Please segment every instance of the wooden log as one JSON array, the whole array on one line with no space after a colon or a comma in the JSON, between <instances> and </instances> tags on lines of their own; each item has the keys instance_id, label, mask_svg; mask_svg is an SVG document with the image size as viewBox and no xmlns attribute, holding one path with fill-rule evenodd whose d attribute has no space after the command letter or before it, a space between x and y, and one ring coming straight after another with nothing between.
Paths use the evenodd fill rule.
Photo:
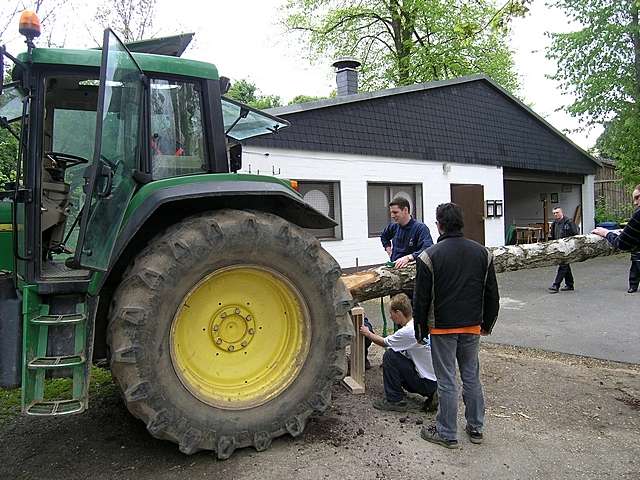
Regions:
<instances>
[{"instance_id":1,"label":"wooden log","mask_svg":"<svg viewBox=\"0 0 640 480\"><path fill-rule=\"evenodd\" d=\"M343 385L354 394L363 394L365 391L365 339L359 332L364 320L364 308L360 307L354 307L351 311L351 317L354 325L355 333L350 346L350 375L343 379Z\"/></svg>"},{"instance_id":2,"label":"wooden log","mask_svg":"<svg viewBox=\"0 0 640 480\"><path fill-rule=\"evenodd\" d=\"M572 263L581 262L589 259L619 253L606 240L596 235L579 235L559 240L540 243L494 247L488 247L494 257L494 265L497 273L511 271L557 265L561 263ZM415 263L401 269L380 267L348 275L343 275L343 280L356 302L377 298L413 289L415 274Z\"/></svg>"}]
</instances>

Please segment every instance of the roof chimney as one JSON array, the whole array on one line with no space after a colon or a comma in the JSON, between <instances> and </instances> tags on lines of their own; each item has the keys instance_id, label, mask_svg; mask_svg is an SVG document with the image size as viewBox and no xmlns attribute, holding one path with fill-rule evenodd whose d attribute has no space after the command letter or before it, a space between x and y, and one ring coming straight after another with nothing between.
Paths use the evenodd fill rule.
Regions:
<instances>
[{"instance_id":1,"label":"roof chimney","mask_svg":"<svg viewBox=\"0 0 640 480\"><path fill-rule=\"evenodd\" d=\"M358 93L358 73L356 69L362 64L358 60L352 57L341 57L331 65L336 68L336 73L337 95L340 96L350 95Z\"/></svg>"}]
</instances>

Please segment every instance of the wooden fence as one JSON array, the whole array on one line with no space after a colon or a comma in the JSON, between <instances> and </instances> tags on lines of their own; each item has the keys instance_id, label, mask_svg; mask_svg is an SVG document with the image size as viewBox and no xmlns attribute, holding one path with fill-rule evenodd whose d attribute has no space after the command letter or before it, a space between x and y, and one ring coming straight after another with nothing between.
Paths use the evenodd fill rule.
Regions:
<instances>
[{"instance_id":1,"label":"wooden fence","mask_svg":"<svg viewBox=\"0 0 640 480\"><path fill-rule=\"evenodd\" d=\"M600 208L608 213L622 218L630 216L633 208L628 187L624 186L616 171L615 166L604 162L603 166L597 171L594 183L594 192L596 209Z\"/></svg>"}]
</instances>

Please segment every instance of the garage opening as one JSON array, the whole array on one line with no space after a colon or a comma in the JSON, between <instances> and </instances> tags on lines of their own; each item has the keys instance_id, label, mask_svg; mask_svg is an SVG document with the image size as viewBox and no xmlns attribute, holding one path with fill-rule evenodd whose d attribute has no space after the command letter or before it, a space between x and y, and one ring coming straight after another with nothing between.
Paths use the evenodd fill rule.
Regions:
<instances>
[{"instance_id":1,"label":"garage opening","mask_svg":"<svg viewBox=\"0 0 640 480\"><path fill-rule=\"evenodd\" d=\"M579 176L573 176L529 174L527 175L511 173L505 174L504 187L504 198L505 244L532 243L549 240L549 226L553 220L552 210L556 208L562 208L564 214L575 222L582 233L582 183L583 179Z\"/></svg>"}]
</instances>

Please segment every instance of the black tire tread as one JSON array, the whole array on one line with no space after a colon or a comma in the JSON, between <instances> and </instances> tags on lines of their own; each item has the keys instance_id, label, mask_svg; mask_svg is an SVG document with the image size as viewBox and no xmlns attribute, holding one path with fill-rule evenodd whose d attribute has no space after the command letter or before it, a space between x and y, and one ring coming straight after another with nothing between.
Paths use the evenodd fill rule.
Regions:
<instances>
[{"instance_id":1,"label":"black tire tread","mask_svg":"<svg viewBox=\"0 0 640 480\"><path fill-rule=\"evenodd\" d=\"M229 458L235 449L252 445L258 452L267 449L273 439L286 433L295 437L303 432L309 415L325 412L331 401L331 384L342 379L346 373L345 349L354 334L348 312L352 304L351 296L340 278L341 271L335 260L322 248L317 240L298 227L275 215L255 211L219 210L190 217L168 228L149 242L128 268L113 297L107 339L112 352L111 363L112 374L123 395L127 407L132 414L143 421L152 436L176 442L183 453L192 454L202 450L215 450L219 459ZM139 343L135 332L152 319L148 319L149 299L157 294L175 266L191 256L198 257L202 248L215 249L221 245L225 235L225 223L237 221L244 232L256 236L255 249L260 245L260 235L268 234L302 252L308 261L317 264L324 274L320 295L332 296L335 313L335 328L334 351L326 353L332 358L325 369L324 378L316 382L317 389L308 396L308 400L286 419L273 419L268 430L250 432L240 431L218 436L213 432L203 432L198 425L190 425L188 420L175 418L155 393L153 383L149 381L139 363L144 355L144 346Z\"/></svg>"}]
</instances>

